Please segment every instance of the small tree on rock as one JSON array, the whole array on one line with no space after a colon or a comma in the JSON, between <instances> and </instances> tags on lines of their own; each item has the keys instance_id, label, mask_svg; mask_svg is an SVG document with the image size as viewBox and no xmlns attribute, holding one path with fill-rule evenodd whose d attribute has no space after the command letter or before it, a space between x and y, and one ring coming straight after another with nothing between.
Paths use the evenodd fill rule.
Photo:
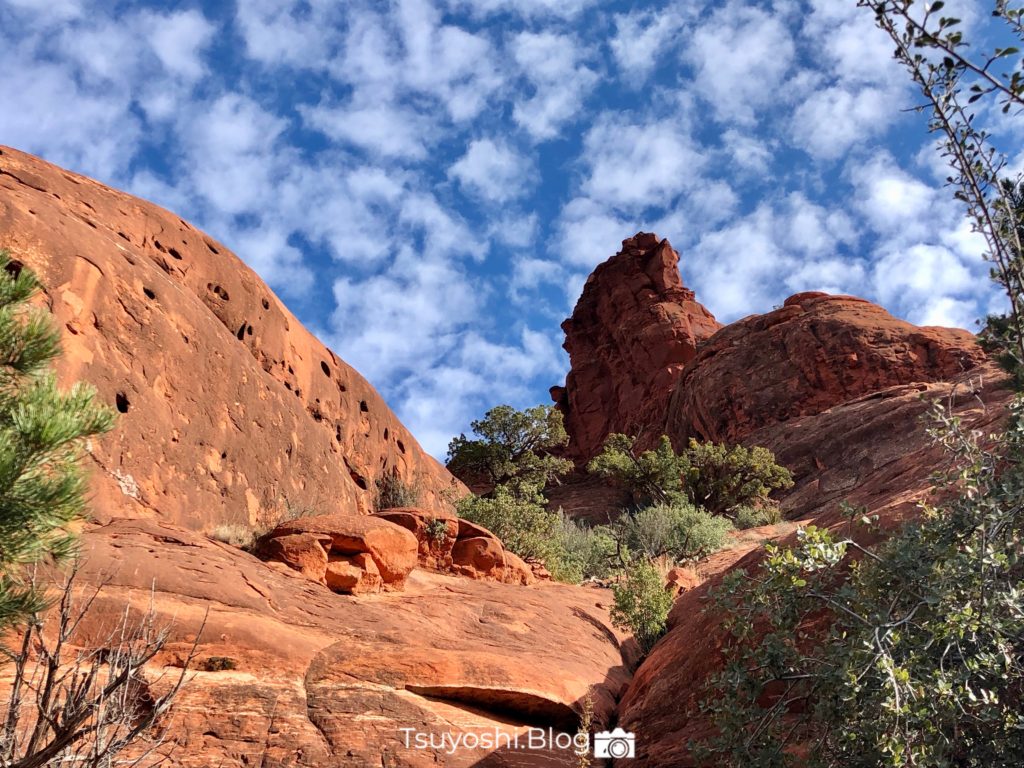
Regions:
<instances>
[{"instance_id":1,"label":"small tree on rock","mask_svg":"<svg viewBox=\"0 0 1024 768\"><path fill-rule=\"evenodd\" d=\"M112 428L113 412L97 403L93 388L78 383L65 393L59 390L50 366L59 353L59 332L45 312L29 304L41 287L33 273L0 251L0 633L7 630L41 608L41 598L23 578L24 567L48 557L62 557L72 551L74 539L67 526L83 513L86 481L80 465L84 440Z\"/></svg>"}]
</instances>

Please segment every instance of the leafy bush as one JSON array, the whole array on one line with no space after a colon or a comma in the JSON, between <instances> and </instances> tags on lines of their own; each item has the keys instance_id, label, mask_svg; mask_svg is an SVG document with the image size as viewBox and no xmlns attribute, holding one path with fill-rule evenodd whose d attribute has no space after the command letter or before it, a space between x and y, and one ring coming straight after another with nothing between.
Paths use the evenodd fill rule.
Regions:
<instances>
[{"instance_id":1,"label":"leafy bush","mask_svg":"<svg viewBox=\"0 0 1024 768\"><path fill-rule=\"evenodd\" d=\"M415 507L419 504L421 495L419 490L415 485L408 483L396 472L388 472L376 480L376 489L374 506L378 512L383 510L409 507Z\"/></svg>"},{"instance_id":2,"label":"leafy bush","mask_svg":"<svg viewBox=\"0 0 1024 768\"><path fill-rule=\"evenodd\" d=\"M762 447L747 448L741 445L727 446L720 444L704 443L691 439L687 448L681 457L684 488L687 495L693 503L703 507L713 514L731 514L743 506L764 504L773 490L787 489L793 486L793 479L789 470L775 463L775 458L771 451Z\"/></svg>"},{"instance_id":3,"label":"leafy bush","mask_svg":"<svg viewBox=\"0 0 1024 768\"><path fill-rule=\"evenodd\" d=\"M693 504L704 508L713 514L734 514L741 506L766 506L771 491L793 487L792 476L787 469L775 463L774 455L766 448L703 443L691 439L687 448L680 456L675 453L668 438L664 435L655 449L636 454L634 438L614 433L606 441L601 454L588 464L588 471L601 477L612 479L629 490L638 504L671 503L686 497Z\"/></svg>"},{"instance_id":4,"label":"leafy bush","mask_svg":"<svg viewBox=\"0 0 1024 768\"><path fill-rule=\"evenodd\" d=\"M444 544L448 539L448 522L440 518L432 518L425 523L425 531L429 539L439 544Z\"/></svg>"},{"instance_id":5,"label":"leafy bush","mask_svg":"<svg viewBox=\"0 0 1024 768\"><path fill-rule=\"evenodd\" d=\"M707 705L720 734L702 748L705 764L740 766L953 766L971 768L1024 765L1024 561L1021 544L1024 538L1024 403L1018 395L1002 433L990 445L935 403L931 436L944 448L953 466L937 478L934 497L942 501L874 550L814 528L801 532L795 548L769 547L761 574L753 582L738 573L725 582L720 596L735 642L727 645L728 665L715 682L715 696ZM989 6L1001 29L991 49L967 44L959 19L939 13L945 3L914 4L911 0L857 0L894 44L894 56L916 84L950 170L947 179L984 247L992 278L1007 292L1009 315L988 319L984 342L1021 386L1024 361L1024 208L1021 204L1021 176L982 125L998 105L1011 121L1024 108L1024 87L1017 46L1004 47L1006 38L1024 41L1024 11L1002 0ZM813 746L798 756L793 744ZM991 97L1002 103L971 105Z\"/></svg>"},{"instance_id":6,"label":"leafy bush","mask_svg":"<svg viewBox=\"0 0 1024 768\"><path fill-rule=\"evenodd\" d=\"M692 560L708 555L722 547L733 527L729 520L715 516L686 502L680 502L673 504L660 504L623 515L616 527L619 540L629 551L651 559L668 556L675 561Z\"/></svg>"},{"instance_id":7,"label":"leafy bush","mask_svg":"<svg viewBox=\"0 0 1024 768\"><path fill-rule=\"evenodd\" d=\"M624 487L632 494L634 502L640 505L670 502L681 498L683 465L673 449L667 436L663 436L655 449L636 454L634 439L622 434L612 434L606 440L601 453L589 462L587 469L591 474L613 480Z\"/></svg>"},{"instance_id":8,"label":"leafy bush","mask_svg":"<svg viewBox=\"0 0 1024 768\"><path fill-rule=\"evenodd\" d=\"M507 405L500 405L488 411L484 419L472 422L471 427L477 438L472 440L463 434L450 441L446 466L451 472L469 485L491 487L516 481L540 490L553 478L572 469L572 462L549 455L548 450L568 444L568 436L564 428L562 414L552 406L539 406L519 411Z\"/></svg>"},{"instance_id":9,"label":"leafy bush","mask_svg":"<svg viewBox=\"0 0 1024 768\"><path fill-rule=\"evenodd\" d=\"M558 556L553 563L546 563L555 580L571 583L579 583L588 578L606 578L611 574L617 549L612 530L605 526L589 527L562 514L558 536Z\"/></svg>"},{"instance_id":10,"label":"leafy bush","mask_svg":"<svg viewBox=\"0 0 1024 768\"><path fill-rule=\"evenodd\" d=\"M760 507L745 505L735 510L734 515L735 527L740 530L769 525L777 525L784 521L778 504L767 503Z\"/></svg>"},{"instance_id":11,"label":"leafy bush","mask_svg":"<svg viewBox=\"0 0 1024 768\"><path fill-rule=\"evenodd\" d=\"M560 552L559 537L561 518L558 513L549 511L545 508L543 498L538 492L499 484L489 497L467 496L458 502L457 511L459 516L486 528L500 538L508 550L523 558L534 558L544 561L550 569Z\"/></svg>"},{"instance_id":12,"label":"leafy bush","mask_svg":"<svg viewBox=\"0 0 1024 768\"><path fill-rule=\"evenodd\" d=\"M873 550L814 527L801 531L795 548L769 546L761 575L754 582L739 572L724 582L716 606L727 618L735 643L728 645L726 669L713 681L713 697L706 705L721 733L703 748L716 765L798 765L783 747L792 738L817 745L810 761L798 764L816 766L1010 766L1024 763L1024 558L1020 557L1024 530L1024 399L1013 404L1010 425L996 450L986 449L937 403L932 412L941 425L932 432L956 461L935 489L944 506L924 509L924 517Z\"/></svg>"},{"instance_id":13,"label":"leafy bush","mask_svg":"<svg viewBox=\"0 0 1024 768\"><path fill-rule=\"evenodd\" d=\"M44 310L30 306L41 287L33 272L10 260L6 251L0 251L0 635L41 607L41 597L22 578L23 567L51 557L65 556L72 551L74 540L67 527L84 512L87 485L81 466L85 439L109 430L115 421L112 410L97 403L93 389L78 383L66 392L59 391L51 366L59 354L60 333Z\"/></svg>"},{"instance_id":14,"label":"leafy bush","mask_svg":"<svg viewBox=\"0 0 1024 768\"><path fill-rule=\"evenodd\" d=\"M667 619L673 603L671 595L665 590L660 573L650 562L644 561L629 568L621 582L613 586L614 604L611 611L612 622L619 628L630 630L644 653L648 653L665 631Z\"/></svg>"}]
</instances>

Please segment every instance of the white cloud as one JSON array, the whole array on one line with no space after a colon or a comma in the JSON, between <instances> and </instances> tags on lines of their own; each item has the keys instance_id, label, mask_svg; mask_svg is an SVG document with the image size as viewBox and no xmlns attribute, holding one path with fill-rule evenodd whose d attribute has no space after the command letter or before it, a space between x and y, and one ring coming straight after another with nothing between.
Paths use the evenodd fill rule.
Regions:
<instances>
[{"instance_id":1,"label":"white cloud","mask_svg":"<svg viewBox=\"0 0 1024 768\"><path fill-rule=\"evenodd\" d=\"M521 32L512 41L513 56L520 70L530 84L530 95L520 98L515 105L513 115L515 122L526 130L537 140L555 139L564 123L582 117L579 113L586 97L597 82L597 74L583 63L586 53L572 35L549 32Z\"/></svg>"},{"instance_id":2,"label":"white cloud","mask_svg":"<svg viewBox=\"0 0 1024 768\"><path fill-rule=\"evenodd\" d=\"M742 6L734 0L719 8L693 30L689 41L683 47L683 57L695 68L695 87L719 119L743 125L754 123L758 109L778 102L786 96L782 86L794 63L796 50L791 32L780 18L754 6Z\"/></svg>"},{"instance_id":3,"label":"white cloud","mask_svg":"<svg viewBox=\"0 0 1024 768\"><path fill-rule=\"evenodd\" d=\"M666 120L645 124L631 124L624 114L606 114L599 118L585 136L582 160L588 168L588 174L582 185L582 193L593 200L624 210L632 210L657 204L662 207L670 205L673 198L685 189L700 187L702 172L706 164L706 157L693 143L679 120Z\"/></svg>"},{"instance_id":4,"label":"white cloud","mask_svg":"<svg viewBox=\"0 0 1024 768\"><path fill-rule=\"evenodd\" d=\"M627 77L629 86L640 87L645 83L655 68L665 60L674 58L674 49L682 43L683 15L688 9L674 7L660 11L635 10L627 14L619 14L614 17L615 35L609 42L617 64Z\"/></svg>"},{"instance_id":5,"label":"white cloud","mask_svg":"<svg viewBox=\"0 0 1024 768\"><path fill-rule=\"evenodd\" d=\"M634 235L638 228L611 211L603 205L584 197L574 199L562 208L559 220L559 242L558 255L563 262L571 267L591 269L617 252L623 240ZM575 301L575 295L570 300Z\"/></svg>"},{"instance_id":6,"label":"white cloud","mask_svg":"<svg viewBox=\"0 0 1024 768\"><path fill-rule=\"evenodd\" d=\"M932 232L932 218L936 204L939 200L936 190L902 170L895 159L887 153L882 153L866 163L855 160L848 162L849 174L855 189L854 204L879 234L909 239L928 237Z\"/></svg>"},{"instance_id":7,"label":"white cloud","mask_svg":"<svg viewBox=\"0 0 1024 768\"><path fill-rule=\"evenodd\" d=\"M527 191L532 173L532 164L529 158L517 152L506 143L489 139L481 139L471 142L466 152L449 170L449 176L458 180L464 189L471 194L491 203L502 203L522 197Z\"/></svg>"},{"instance_id":8,"label":"white cloud","mask_svg":"<svg viewBox=\"0 0 1024 768\"><path fill-rule=\"evenodd\" d=\"M242 34L248 57L266 64L275 65L283 64L315 67L330 59L330 54L337 44L333 41L335 29L341 21L340 15L332 12L337 6L330 0L315 0L304 2L284 0L244 0L236 3L236 21Z\"/></svg>"},{"instance_id":9,"label":"white cloud","mask_svg":"<svg viewBox=\"0 0 1024 768\"><path fill-rule=\"evenodd\" d=\"M819 159L833 160L846 155L851 148L870 141L886 131L899 115L892 105L898 102L893 92L871 87L853 89L836 86L813 92L795 111L792 124L793 143Z\"/></svg>"},{"instance_id":10,"label":"white cloud","mask_svg":"<svg viewBox=\"0 0 1024 768\"><path fill-rule=\"evenodd\" d=\"M421 160L427 157L427 147L434 139L436 132L427 119L415 110L402 106L384 104L360 107L350 106L330 106L322 103L315 107L301 107L300 112L308 126L335 140L366 150L380 157L410 160Z\"/></svg>"},{"instance_id":11,"label":"white cloud","mask_svg":"<svg viewBox=\"0 0 1024 768\"><path fill-rule=\"evenodd\" d=\"M722 140L725 148L734 164L742 171L760 175L767 173L771 164L772 156L772 151L766 141L751 134L731 128L723 133Z\"/></svg>"},{"instance_id":12,"label":"white cloud","mask_svg":"<svg viewBox=\"0 0 1024 768\"><path fill-rule=\"evenodd\" d=\"M503 13L516 14L530 19L535 18L552 17L564 19L570 19L577 16L585 9L597 4L599 0L447 0L447 4L451 9L465 11L481 16Z\"/></svg>"},{"instance_id":13,"label":"white cloud","mask_svg":"<svg viewBox=\"0 0 1024 768\"><path fill-rule=\"evenodd\" d=\"M141 18L143 26L147 33L154 52L168 71L190 82L197 80L207 71L202 58L203 53L213 36L215 28L199 11L192 10L173 14L144 13Z\"/></svg>"},{"instance_id":14,"label":"white cloud","mask_svg":"<svg viewBox=\"0 0 1024 768\"><path fill-rule=\"evenodd\" d=\"M973 307L972 293L979 287L979 279L957 255L943 246L923 244L908 247L884 250L873 264L871 279L874 285L874 291L884 305L897 308L913 322L920 324L943 324L948 321L962 325L967 306ZM958 315L950 314L950 307L961 307Z\"/></svg>"}]
</instances>

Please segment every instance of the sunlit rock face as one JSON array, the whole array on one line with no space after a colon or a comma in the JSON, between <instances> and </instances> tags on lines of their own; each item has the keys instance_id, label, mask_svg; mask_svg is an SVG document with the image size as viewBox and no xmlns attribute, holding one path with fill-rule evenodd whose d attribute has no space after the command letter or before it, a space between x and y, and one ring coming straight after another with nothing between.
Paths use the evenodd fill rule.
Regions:
<instances>
[{"instance_id":1,"label":"sunlit rock face","mask_svg":"<svg viewBox=\"0 0 1024 768\"><path fill-rule=\"evenodd\" d=\"M618 432L638 436L640 445L647 446L664 432L664 417L671 391L683 367L696 356L698 345L721 327L710 312L695 300L693 292L683 285L677 265L680 256L667 241L645 232L623 241L621 251L597 267L588 279L572 315L562 326L572 368L563 387L553 388L552 395L563 412L571 440L568 453L579 462L594 457L609 434Z\"/></svg>"},{"instance_id":2,"label":"sunlit rock face","mask_svg":"<svg viewBox=\"0 0 1024 768\"><path fill-rule=\"evenodd\" d=\"M117 431L92 445L94 506L98 515L156 517L198 529L219 523L270 524L281 514L302 509L324 514L340 510L371 511L377 478L390 472L421 489L421 507L443 509L440 495L454 479L420 447L371 385L308 332L257 276L223 245L168 211L9 148L0 148L0 246L38 273L46 287L46 302L62 330L61 378L92 382L103 400L121 412Z\"/></svg>"}]
</instances>

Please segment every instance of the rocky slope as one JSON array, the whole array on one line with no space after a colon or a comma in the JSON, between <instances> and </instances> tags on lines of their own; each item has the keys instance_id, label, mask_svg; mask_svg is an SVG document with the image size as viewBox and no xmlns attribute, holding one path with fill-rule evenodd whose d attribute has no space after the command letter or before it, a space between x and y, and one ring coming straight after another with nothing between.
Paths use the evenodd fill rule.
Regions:
<instances>
[{"instance_id":1,"label":"rocky slope","mask_svg":"<svg viewBox=\"0 0 1024 768\"><path fill-rule=\"evenodd\" d=\"M562 324L572 368L563 387L552 387L552 397L563 413L570 437L569 456L585 463L598 452L606 436L616 432L637 435L642 446L664 433L664 417L671 391L684 365L696 356L698 345L721 327L708 310L695 301L693 292L683 285L677 265L679 256L667 241L649 233L640 233L623 242L621 251L597 267L588 280L571 317Z\"/></svg>"},{"instance_id":2,"label":"rocky slope","mask_svg":"<svg viewBox=\"0 0 1024 768\"><path fill-rule=\"evenodd\" d=\"M686 741L707 728L696 707L723 640L719 617L704 611L708 587L730 568L756 565L759 540L789 536L799 521L840 526L839 501L864 505L890 527L911 515L939 458L918 423L928 398L943 397L972 425L987 430L998 424L1010 395L968 332L912 326L859 299L800 293L779 310L722 328L682 284L669 242L641 232L594 272L565 330L573 371L553 395L566 414L573 459L588 460L611 431L637 434L644 444L667 431L678 444L690 436L768 446L794 473L797 485L779 501L790 523L737 535L732 546L680 577L669 633L631 677L636 648L609 625L609 592L541 581L487 532L454 519L442 498L454 481L410 436L367 382L313 338L254 275L223 246L166 211L4 147L0 151L0 245L39 272L48 287L45 300L65 331L64 379L88 379L122 414L117 431L93 443L96 521L83 532L83 585L107 583L83 628L82 642L101 640L126 603L141 611L152 601L160 622L172 626L172 644L157 665L173 673L205 620L195 673L165 731L180 743L169 766L569 766L575 761L567 751L409 749L402 728L437 734L524 733L534 725L572 731L588 697L600 724L616 723L637 733L637 766L687 766ZM202 535L214 523L267 524L296 508L331 516L278 526L261 559ZM600 519L619 504L620 493L578 476L555 492L574 514ZM374 482L388 472L421 487L423 509L397 510L369 523Z\"/></svg>"},{"instance_id":3,"label":"rocky slope","mask_svg":"<svg viewBox=\"0 0 1024 768\"><path fill-rule=\"evenodd\" d=\"M710 338L676 380L668 409L667 432L678 445L690 437L718 442L736 442L760 427L823 411L835 405L894 386L919 382L949 381L985 362L986 356L969 331L945 328L920 328L896 318L878 306L859 298L804 292L787 299L782 307L766 314L751 316L730 325Z\"/></svg>"},{"instance_id":4,"label":"rocky slope","mask_svg":"<svg viewBox=\"0 0 1024 768\"><path fill-rule=\"evenodd\" d=\"M9 148L0 148L0 247L38 272L48 289L43 299L63 329L62 380L88 380L121 415L116 430L92 443L95 521L83 531L82 591L102 582L106 585L80 629L82 644L102 642L127 604L141 613L153 602L159 626L171 626L173 644L159 661L173 674L205 619L195 671L164 734L178 744L167 766L265 766L568 766L574 760L566 750L408 748L401 727L441 735L523 734L534 725L572 730L586 699L593 700L598 721L609 719L629 677L633 646L609 625L607 591L542 582L489 533L453 518L443 494L462 487L417 444L367 381L308 333L259 279L222 245L167 211ZM330 515L281 525L267 543L267 562L203 535L220 522L260 528L298 513ZM391 472L422 491L421 508L370 520L375 480ZM444 547L425 540L421 529L441 519L452 536ZM160 665L149 671L158 688Z\"/></svg>"},{"instance_id":5,"label":"rocky slope","mask_svg":"<svg viewBox=\"0 0 1024 768\"><path fill-rule=\"evenodd\" d=\"M86 628L89 638L102 638L127 602L141 611L148 607L150 584L158 584L154 599L158 625L172 627L172 643L162 661L170 677L185 655L206 615L195 676L184 690L166 730L180 743L170 764L190 768L241 766L340 768L445 766L573 766L565 752L464 749L448 755L445 749L406 748L404 727L431 734L524 734L531 726L575 730L576 713L589 694L599 718L608 718L629 677L617 636L607 625L607 591L546 584L528 588L413 571L404 591L357 598L338 595L288 569L275 569L243 552L157 520L119 520L90 529L84 536L87 581L108 580Z\"/></svg>"},{"instance_id":6,"label":"rocky slope","mask_svg":"<svg viewBox=\"0 0 1024 768\"><path fill-rule=\"evenodd\" d=\"M743 319L705 337L669 382L662 378L652 396L665 410L644 416L638 407L615 423L635 425L634 435L666 431L678 447L690 438L768 447L793 473L797 484L779 499L788 524L739 533L728 548L705 561L673 606L669 631L636 672L617 711L618 725L637 733L635 765L647 768L692 765L686 743L708 731L698 707L710 674L719 667L722 642L721 617L706 610L708 591L730 568L755 568L763 540L789 538L797 525L846 526L839 502L865 507L890 529L916 513L918 503L927 493L930 475L944 458L930 443L921 420L930 400L944 399L969 426L988 432L997 427L1012 394L1003 385L1006 377L984 356L972 334L958 329L920 328L897 319L872 303L851 297L806 293L793 296L780 309ZM561 492L575 509L596 520L611 513L608 490L599 492L578 478ZM618 347L630 347L610 318L591 331L603 339L616 338ZM591 420L582 427L582 445L595 445L599 433L612 425ZM634 387L632 372L604 384L607 391ZM691 294L669 316L691 312ZM651 299L648 288L641 287L632 306ZM590 295L589 304L600 307L608 300ZM569 430L580 429L579 422L568 418ZM582 373L591 370L589 360L582 360Z\"/></svg>"},{"instance_id":7,"label":"rocky slope","mask_svg":"<svg viewBox=\"0 0 1024 768\"><path fill-rule=\"evenodd\" d=\"M309 333L250 269L224 246L170 212L7 147L0 147L0 246L37 271L47 288L46 302L64 331L60 373L65 380L85 379L96 386L103 400L121 411L118 430L93 446L96 510L106 516L155 516L197 529L220 522L265 524L291 509L323 511L330 504L369 512L377 478L391 471L422 489L424 506L443 507L439 494L454 482L445 469L424 452L368 382Z\"/></svg>"}]
</instances>

